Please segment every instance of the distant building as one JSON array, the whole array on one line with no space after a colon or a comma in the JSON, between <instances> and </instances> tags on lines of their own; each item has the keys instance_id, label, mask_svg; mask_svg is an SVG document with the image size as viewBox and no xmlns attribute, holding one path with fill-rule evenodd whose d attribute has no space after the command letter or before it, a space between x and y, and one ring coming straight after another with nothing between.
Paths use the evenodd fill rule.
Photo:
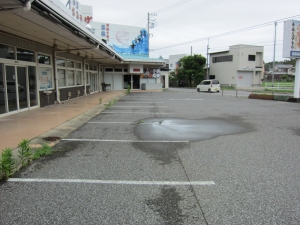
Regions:
<instances>
[{"instance_id":1,"label":"distant building","mask_svg":"<svg viewBox=\"0 0 300 225\"><path fill-rule=\"evenodd\" d=\"M275 64L274 75L274 80L280 80L282 75L288 75L292 77L293 76L295 76L295 68L290 64L277 64L276 66ZM272 80L273 73L273 69L270 69L267 74L267 80Z\"/></svg>"},{"instance_id":2,"label":"distant building","mask_svg":"<svg viewBox=\"0 0 300 225\"><path fill-rule=\"evenodd\" d=\"M185 56L189 56L186 54L179 54L177 55L169 55L169 65L170 71L174 71L180 67L179 62L179 60Z\"/></svg>"},{"instance_id":3,"label":"distant building","mask_svg":"<svg viewBox=\"0 0 300 225\"><path fill-rule=\"evenodd\" d=\"M263 55L264 49L262 46L242 45L233 45L235 46L230 46L228 51L224 51L220 52L210 53L210 64L209 79L218 79L221 85L227 85L237 87L244 87L261 86L264 72L263 61Z\"/></svg>"}]
</instances>

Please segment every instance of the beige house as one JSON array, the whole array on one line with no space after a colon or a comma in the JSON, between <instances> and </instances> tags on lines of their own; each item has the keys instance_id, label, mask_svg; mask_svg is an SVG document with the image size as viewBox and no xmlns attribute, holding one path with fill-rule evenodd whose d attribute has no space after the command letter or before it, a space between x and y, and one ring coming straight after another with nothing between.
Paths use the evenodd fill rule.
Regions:
<instances>
[{"instance_id":1,"label":"beige house","mask_svg":"<svg viewBox=\"0 0 300 225\"><path fill-rule=\"evenodd\" d=\"M263 63L263 55L264 49L262 46L242 45L233 45L235 46L230 46L228 51L224 51L220 52L210 53L210 66L209 79L218 79L221 85L226 85L236 87L246 87L261 86L264 72Z\"/></svg>"}]
</instances>

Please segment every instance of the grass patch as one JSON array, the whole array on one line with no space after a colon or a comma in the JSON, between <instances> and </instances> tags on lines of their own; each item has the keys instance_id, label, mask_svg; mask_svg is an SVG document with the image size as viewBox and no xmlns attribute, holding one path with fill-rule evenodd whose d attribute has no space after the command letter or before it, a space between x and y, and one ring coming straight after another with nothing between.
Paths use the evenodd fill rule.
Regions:
<instances>
[{"instance_id":1,"label":"grass patch","mask_svg":"<svg viewBox=\"0 0 300 225\"><path fill-rule=\"evenodd\" d=\"M109 103L105 105L106 110L107 109L113 105L119 100L115 99L114 100L109 102Z\"/></svg>"},{"instance_id":2,"label":"grass patch","mask_svg":"<svg viewBox=\"0 0 300 225\"><path fill-rule=\"evenodd\" d=\"M53 153L52 148L52 147L47 144L49 143L45 143L41 146L43 147L38 148L33 154L33 160L39 159L42 156L49 155Z\"/></svg>"},{"instance_id":3,"label":"grass patch","mask_svg":"<svg viewBox=\"0 0 300 225\"><path fill-rule=\"evenodd\" d=\"M235 87L233 87L229 86L231 87L223 86L222 85L221 90L235 90Z\"/></svg>"}]
</instances>

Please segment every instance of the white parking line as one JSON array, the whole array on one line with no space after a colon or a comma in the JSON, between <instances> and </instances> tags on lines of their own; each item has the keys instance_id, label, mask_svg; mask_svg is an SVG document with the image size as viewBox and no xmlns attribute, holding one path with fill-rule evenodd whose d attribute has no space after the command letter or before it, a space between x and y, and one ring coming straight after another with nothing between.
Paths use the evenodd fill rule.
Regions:
<instances>
[{"instance_id":1,"label":"white parking line","mask_svg":"<svg viewBox=\"0 0 300 225\"><path fill-rule=\"evenodd\" d=\"M181 100L186 101L201 101L204 99L169 99L172 101L176 100L177 101Z\"/></svg>"},{"instance_id":2,"label":"white parking line","mask_svg":"<svg viewBox=\"0 0 300 225\"><path fill-rule=\"evenodd\" d=\"M135 122L88 122L86 123L93 124L131 124Z\"/></svg>"},{"instance_id":3,"label":"white parking line","mask_svg":"<svg viewBox=\"0 0 300 225\"><path fill-rule=\"evenodd\" d=\"M31 179L21 178L11 178L6 181L10 182L41 183L72 183L93 184L108 184L129 185L157 185L178 186L187 186L191 185L198 186L211 185L215 185L215 182L211 181L190 181L192 182L184 181L136 181L114 180L99 180L77 179L45 179L35 178Z\"/></svg>"},{"instance_id":4,"label":"white parking line","mask_svg":"<svg viewBox=\"0 0 300 225\"><path fill-rule=\"evenodd\" d=\"M143 108L147 108L152 107L150 108L157 107L161 107L159 108L164 107L168 107L166 106L118 106L114 105L110 107L136 107Z\"/></svg>"},{"instance_id":5,"label":"white parking line","mask_svg":"<svg viewBox=\"0 0 300 225\"><path fill-rule=\"evenodd\" d=\"M150 125L155 124L156 126L156 123L152 123L136 122L86 122L89 124L134 124L143 125L147 124L145 125Z\"/></svg>"},{"instance_id":6,"label":"white parking line","mask_svg":"<svg viewBox=\"0 0 300 225\"><path fill-rule=\"evenodd\" d=\"M130 104L136 104L134 103L143 104L152 104L150 103L155 104L162 104L165 102L130 102ZM128 104L128 102L126 102L118 101L118 104L122 104L120 103L124 104Z\"/></svg>"},{"instance_id":7,"label":"white parking line","mask_svg":"<svg viewBox=\"0 0 300 225\"><path fill-rule=\"evenodd\" d=\"M101 112L101 114L140 114L142 113L140 112ZM143 112L142 114L172 114L170 113L158 113L160 112L155 113L151 113Z\"/></svg>"},{"instance_id":8,"label":"white parking line","mask_svg":"<svg viewBox=\"0 0 300 225\"><path fill-rule=\"evenodd\" d=\"M189 141L183 140L172 141L168 140L158 140L160 141L154 140L114 140L96 139L62 139L62 141L67 141L90 142L119 142L136 143L189 143Z\"/></svg>"}]
</instances>

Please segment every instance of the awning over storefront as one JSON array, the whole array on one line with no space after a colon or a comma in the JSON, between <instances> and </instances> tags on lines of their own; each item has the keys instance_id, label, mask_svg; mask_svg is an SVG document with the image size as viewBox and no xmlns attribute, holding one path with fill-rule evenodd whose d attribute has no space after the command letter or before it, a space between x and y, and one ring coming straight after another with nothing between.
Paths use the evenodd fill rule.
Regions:
<instances>
[{"instance_id":1,"label":"awning over storefront","mask_svg":"<svg viewBox=\"0 0 300 225\"><path fill-rule=\"evenodd\" d=\"M57 51L65 51L80 55L98 62L102 64L116 64L123 63L123 59L103 42L95 37L91 34L89 34L70 20L68 20L41 1L36 0L31 3L31 9L26 13L23 8L25 1L17 0L0 0L0 14L1 18L0 25L0 30L9 34L12 34L30 41L42 44L53 48Z\"/></svg>"}]
</instances>

